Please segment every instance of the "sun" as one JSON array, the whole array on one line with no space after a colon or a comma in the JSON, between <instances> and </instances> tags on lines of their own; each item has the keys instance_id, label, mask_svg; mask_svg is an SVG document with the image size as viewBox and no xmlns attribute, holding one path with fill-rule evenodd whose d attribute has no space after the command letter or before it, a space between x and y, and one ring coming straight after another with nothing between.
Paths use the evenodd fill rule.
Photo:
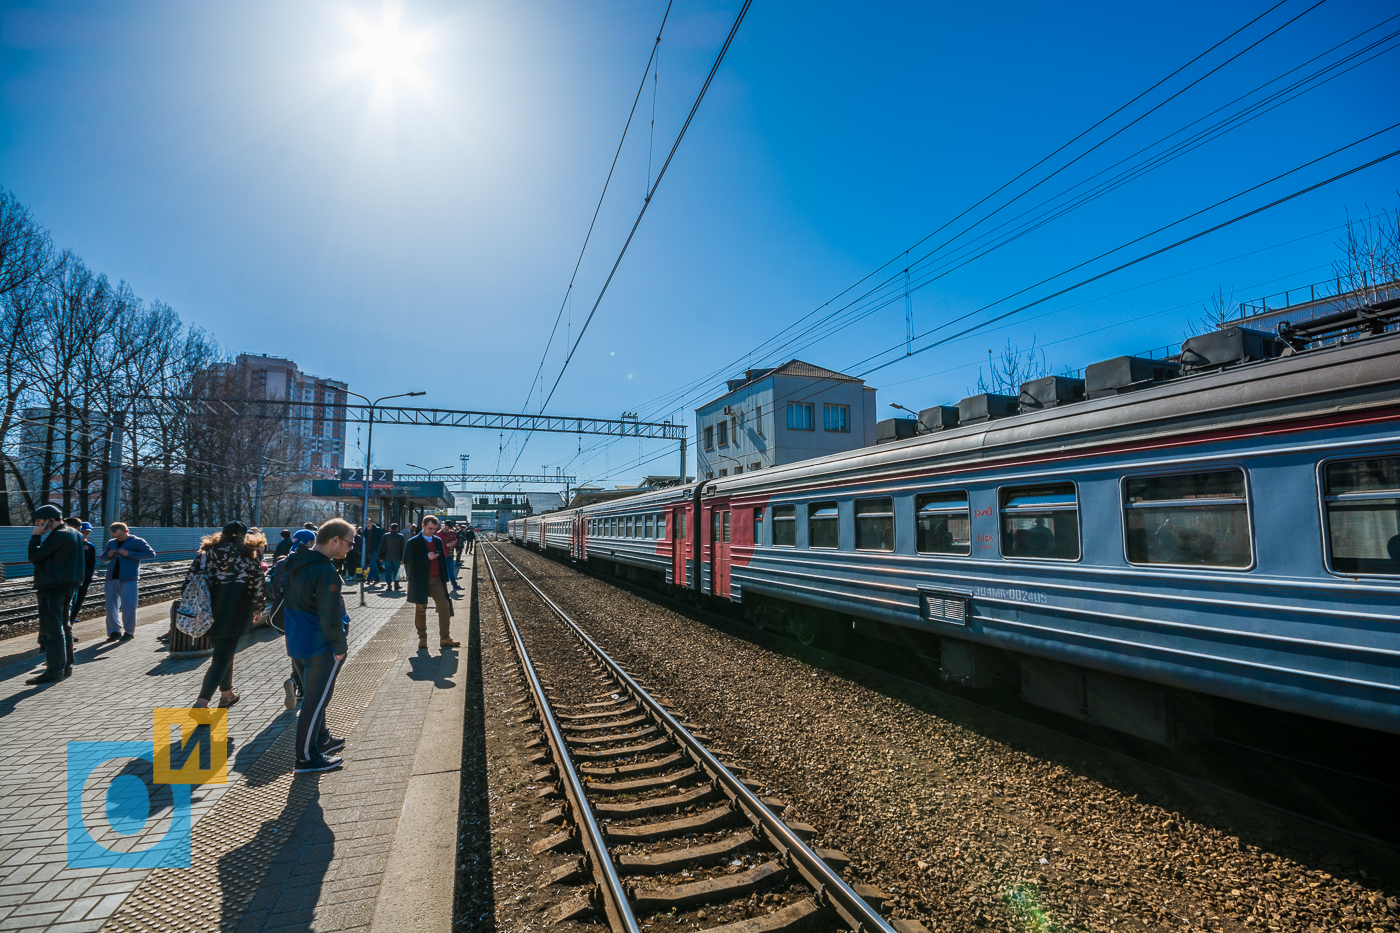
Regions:
<instances>
[{"instance_id":1,"label":"sun","mask_svg":"<svg viewBox=\"0 0 1400 933\"><path fill-rule=\"evenodd\" d=\"M377 91L391 91L395 84L420 79L419 61L427 45L427 34L405 32L402 25L402 9L400 4L390 2L384 4L379 21L358 18L350 24L357 46L350 57L353 68L372 75Z\"/></svg>"}]
</instances>

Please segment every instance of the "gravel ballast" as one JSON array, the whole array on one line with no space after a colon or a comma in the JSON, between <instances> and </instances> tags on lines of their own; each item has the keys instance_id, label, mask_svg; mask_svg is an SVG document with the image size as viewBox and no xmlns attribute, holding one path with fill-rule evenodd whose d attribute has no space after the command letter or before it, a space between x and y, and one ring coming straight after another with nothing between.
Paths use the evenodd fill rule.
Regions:
<instances>
[{"instance_id":1,"label":"gravel ballast","mask_svg":"<svg viewBox=\"0 0 1400 933\"><path fill-rule=\"evenodd\" d=\"M1395 862L1340 870L1320 857L1296 821L1260 819L1218 793L1183 802L1180 787L1162 790L1159 775L1072 741L1058 743L1029 727L1009 726L891 678L852 670L840 661L758 632L742 639L515 546L504 550L629 671L757 768L774 791L793 801L796 818L817 826L819 844L842 849L854 859L850 875L892 893L895 915L921 919L930 930L1003 929L1069 930L1396 930L1398 915Z\"/></svg>"}]
</instances>

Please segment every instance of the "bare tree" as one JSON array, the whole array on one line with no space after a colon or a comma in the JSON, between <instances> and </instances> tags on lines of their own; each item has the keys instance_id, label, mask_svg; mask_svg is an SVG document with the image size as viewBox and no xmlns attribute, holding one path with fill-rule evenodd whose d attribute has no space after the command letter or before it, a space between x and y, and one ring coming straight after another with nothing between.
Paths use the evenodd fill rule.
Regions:
<instances>
[{"instance_id":1,"label":"bare tree","mask_svg":"<svg viewBox=\"0 0 1400 933\"><path fill-rule=\"evenodd\" d=\"M30 345L32 328L51 270L52 245L47 233L35 222L27 209L7 190L0 188L0 361L4 409L0 411L0 525L11 524L10 478L15 480L22 496L28 499L23 477L17 467L9 441L11 431L17 426L17 412L31 383L22 348Z\"/></svg>"},{"instance_id":2,"label":"bare tree","mask_svg":"<svg viewBox=\"0 0 1400 933\"><path fill-rule=\"evenodd\" d=\"M1354 220L1348 216L1345 235L1336 243L1344 257L1333 264L1339 293L1343 296L1342 308L1362 307L1384 299L1400 286L1400 209L1376 216L1369 211L1364 219Z\"/></svg>"},{"instance_id":3,"label":"bare tree","mask_svg":"<svg viewBox=\"0 0 1400 933\"><path fill-rule=\"evenodd\" d=\"M993 357L992 350L988 350L988 372L985 376L980 366L977 392L1010 395L1018 395L1024 382L1051 374L1051 368L1043 349L1037 349L1034 336L1030 346L1025 352L1012 345L1009 338L998 359Z\"/></svg>"}]
</instances>

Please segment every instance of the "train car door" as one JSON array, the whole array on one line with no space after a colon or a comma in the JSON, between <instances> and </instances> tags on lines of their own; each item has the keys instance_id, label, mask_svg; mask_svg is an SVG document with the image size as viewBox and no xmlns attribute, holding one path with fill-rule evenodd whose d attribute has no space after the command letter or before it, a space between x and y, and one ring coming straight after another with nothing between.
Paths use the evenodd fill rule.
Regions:
<instances>
[{"instance_id":1,"label":"train car door","mask_svg":"<svg viewBox=\"0 0 1400 933\"><path fill-rule=\"evenodd\" d=\"M710 548L711 564L711 595L728 598L730 594L729 577L729 557L732 521L731 513L727 503L714 503L711 508Z\"/></svg>"},{"instance_id":2,"label":"train car door","mask_svg":"<svg viewBox=\"0 0 1400 933\"><path fill-rule=\"evenodd\" d=\"M687 510L685 506L675 506L670 513L673 572L672 581L675 586L682 587L687 586L687 569L690 552L690 543L687 533Z\"/></svg>"}]
</instances>

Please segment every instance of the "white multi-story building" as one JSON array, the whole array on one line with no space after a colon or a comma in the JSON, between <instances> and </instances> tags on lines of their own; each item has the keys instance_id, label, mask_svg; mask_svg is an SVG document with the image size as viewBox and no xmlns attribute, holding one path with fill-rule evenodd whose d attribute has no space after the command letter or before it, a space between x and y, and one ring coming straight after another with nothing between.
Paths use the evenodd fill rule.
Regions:
<instances>
[{"instance_id":1,"label":"white multi-story building","mask_svg":"<svg viewBox=\"0 0 1400 933\"><path fill-rule=\"evenodd\" d=\"M697 409L697 475L703 479L727 476L873 445L876 439L876 389L865 386L863 380L793 359L779 367L746 371L743 377L727 381L727 393Z\"/></svg>"}]
</instances>

